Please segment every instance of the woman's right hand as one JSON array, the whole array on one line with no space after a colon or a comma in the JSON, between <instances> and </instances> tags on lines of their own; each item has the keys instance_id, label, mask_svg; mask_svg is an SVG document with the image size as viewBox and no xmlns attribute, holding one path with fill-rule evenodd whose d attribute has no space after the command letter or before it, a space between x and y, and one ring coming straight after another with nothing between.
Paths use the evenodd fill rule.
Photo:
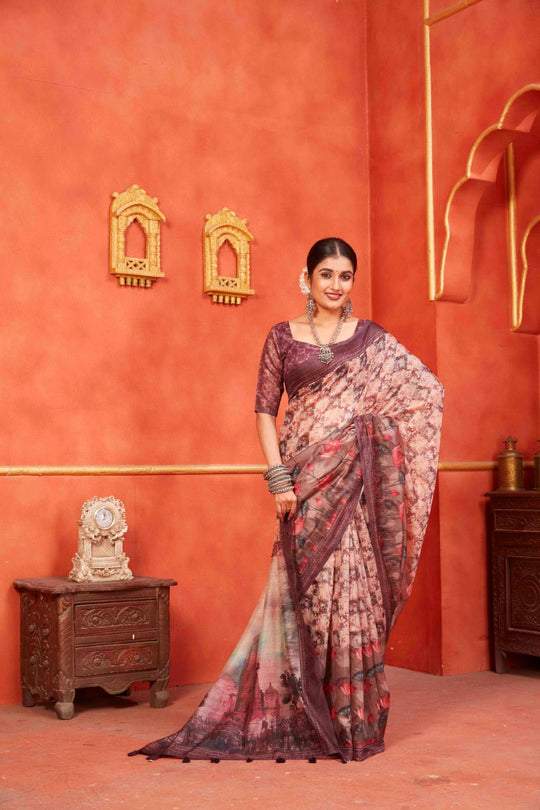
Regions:
<instances>
[{"instance_id":1,"label":"woman's right hand","mask_svg":"<svg viewBox=\"0 0 540 810\"><path fill-rule=\"evenodd\" d=\"M264 413L256 413L256 419L257 429L262 450L269 468L282 464L279 447L276 425L276 417L270 414ZM297 508L297 498L293 489L282 493L278 493L274 495L276 515L281 519L285 520L293 517Z\"/></svg>"},{"instance_id":2,"label":"woman's right hand","mask_svg":"<svg viewBox=\"0 0 540 810\"><path fill-rule=\"evenodd\" d=\"M278 518L286 520L290 518L294 517L297 507L297 498L293 489L282 493L278 493L274 495L276 513Z\"/></svg>"}]
</instances>

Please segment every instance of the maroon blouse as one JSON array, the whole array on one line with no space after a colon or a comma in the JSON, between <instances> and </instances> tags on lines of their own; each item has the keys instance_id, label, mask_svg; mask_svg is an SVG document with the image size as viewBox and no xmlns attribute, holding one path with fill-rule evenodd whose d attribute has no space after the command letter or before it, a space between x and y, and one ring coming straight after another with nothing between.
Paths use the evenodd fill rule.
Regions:
<instances>
[{"instance_id":1,"label":"maroon blouse","mask_svg":"<svg viewBox=\"0 0 540 810\"><path fill-rule=\"evenodd\" d=\"M313 382L335 368L340 363L351 358L384 332L383 328L369 320L359 320L354 333L351 337L331 345L334 358L330 364L322 364L318 356L319 346L294 339L288 321L281 322L273 326L266 339L263 349L259 367L255 407L256 412L277 415L281 398L285 387L290 400L305 382Z\"/></svg>"}]
</instances>

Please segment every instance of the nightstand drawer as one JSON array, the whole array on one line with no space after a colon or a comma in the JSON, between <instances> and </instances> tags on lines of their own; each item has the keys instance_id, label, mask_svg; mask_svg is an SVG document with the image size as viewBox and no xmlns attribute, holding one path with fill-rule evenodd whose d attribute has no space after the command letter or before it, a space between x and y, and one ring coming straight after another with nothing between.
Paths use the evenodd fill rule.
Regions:
<instances>
[{"instance_id":1,"label":"nightstand drawer","mask_svg":"<svg viewBox=\"0 0 540 810\"><path fill-rule=\"evenodd\" d=\"M497 532L540 532L540 510L505 510L495 509L493 513L494 521L494 530Z\"/></svg>"},{"instance_id":2,"label":"nightstand drawer","mask_svg":"<svg viewBox=\"0 0 540 810\"><path fill-rule=\"evenodd\" d=\"M130 632L157 628L157 608L155 600L124 602L103 602L99 604L75 604L75 633L78 638L103 633Z\"/></svg>"},{"instance_id":3,"label":"nightstand drawer","mask_svg":"<svg viewBox=\"0 0 540 810\"><path fill-rule=\"evenodd\" d=\"M149 642L141 644L133 644L87 647L75 648L75 673L76 677L114 673L145 671L155 669L158 664L158 642Z\"/></svg>"}]
</instances>

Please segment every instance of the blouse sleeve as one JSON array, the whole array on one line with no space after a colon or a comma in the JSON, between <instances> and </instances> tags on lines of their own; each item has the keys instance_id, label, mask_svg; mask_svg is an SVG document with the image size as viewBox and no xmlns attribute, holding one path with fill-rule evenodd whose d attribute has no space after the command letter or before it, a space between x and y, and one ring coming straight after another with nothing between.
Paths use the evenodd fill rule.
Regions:
<instances>
[{"instance_id":1,"label":"blouse sleeve","mask_svg":"<svg viewBox=\"0 0 540 810\"><path fill-rule=\"evenodd\" d=\"M255 412L277 415L284 386L283 373L283 361L274 328L268 334L264 345L259 366L255 406Z\"/></svg>"}]
</instances>

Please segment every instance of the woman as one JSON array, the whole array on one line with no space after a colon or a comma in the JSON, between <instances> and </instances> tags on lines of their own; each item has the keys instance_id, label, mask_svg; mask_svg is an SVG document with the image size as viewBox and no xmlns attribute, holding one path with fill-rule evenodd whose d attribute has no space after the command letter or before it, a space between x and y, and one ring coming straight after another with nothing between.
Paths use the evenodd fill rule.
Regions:
<instances>
[{"instance_id":1,"label":"woman","mask_svg":"<svg viewBox=\"0 0 540 810\"><path fill-rule=\"evenodd\" d=\"M390 699L384 671L384 654L388 635L411 590L430 509L436 475L442 408L442 386L429 370L378 325L351 317L350 295L358 262L352 248L339 238L319 240L310 250L300 286L308 296L305 314L272 327L262 352L256 400L257 430L268 467L265 474L279 520L267 587L234 653L196 712L180 731L139 750L151 759L161 756L210 759L295 759L328 756L357 761L384 750L383 738ZM278 440L276 418L284 384L290 397Z\"/></svg>"}]
</instances>

